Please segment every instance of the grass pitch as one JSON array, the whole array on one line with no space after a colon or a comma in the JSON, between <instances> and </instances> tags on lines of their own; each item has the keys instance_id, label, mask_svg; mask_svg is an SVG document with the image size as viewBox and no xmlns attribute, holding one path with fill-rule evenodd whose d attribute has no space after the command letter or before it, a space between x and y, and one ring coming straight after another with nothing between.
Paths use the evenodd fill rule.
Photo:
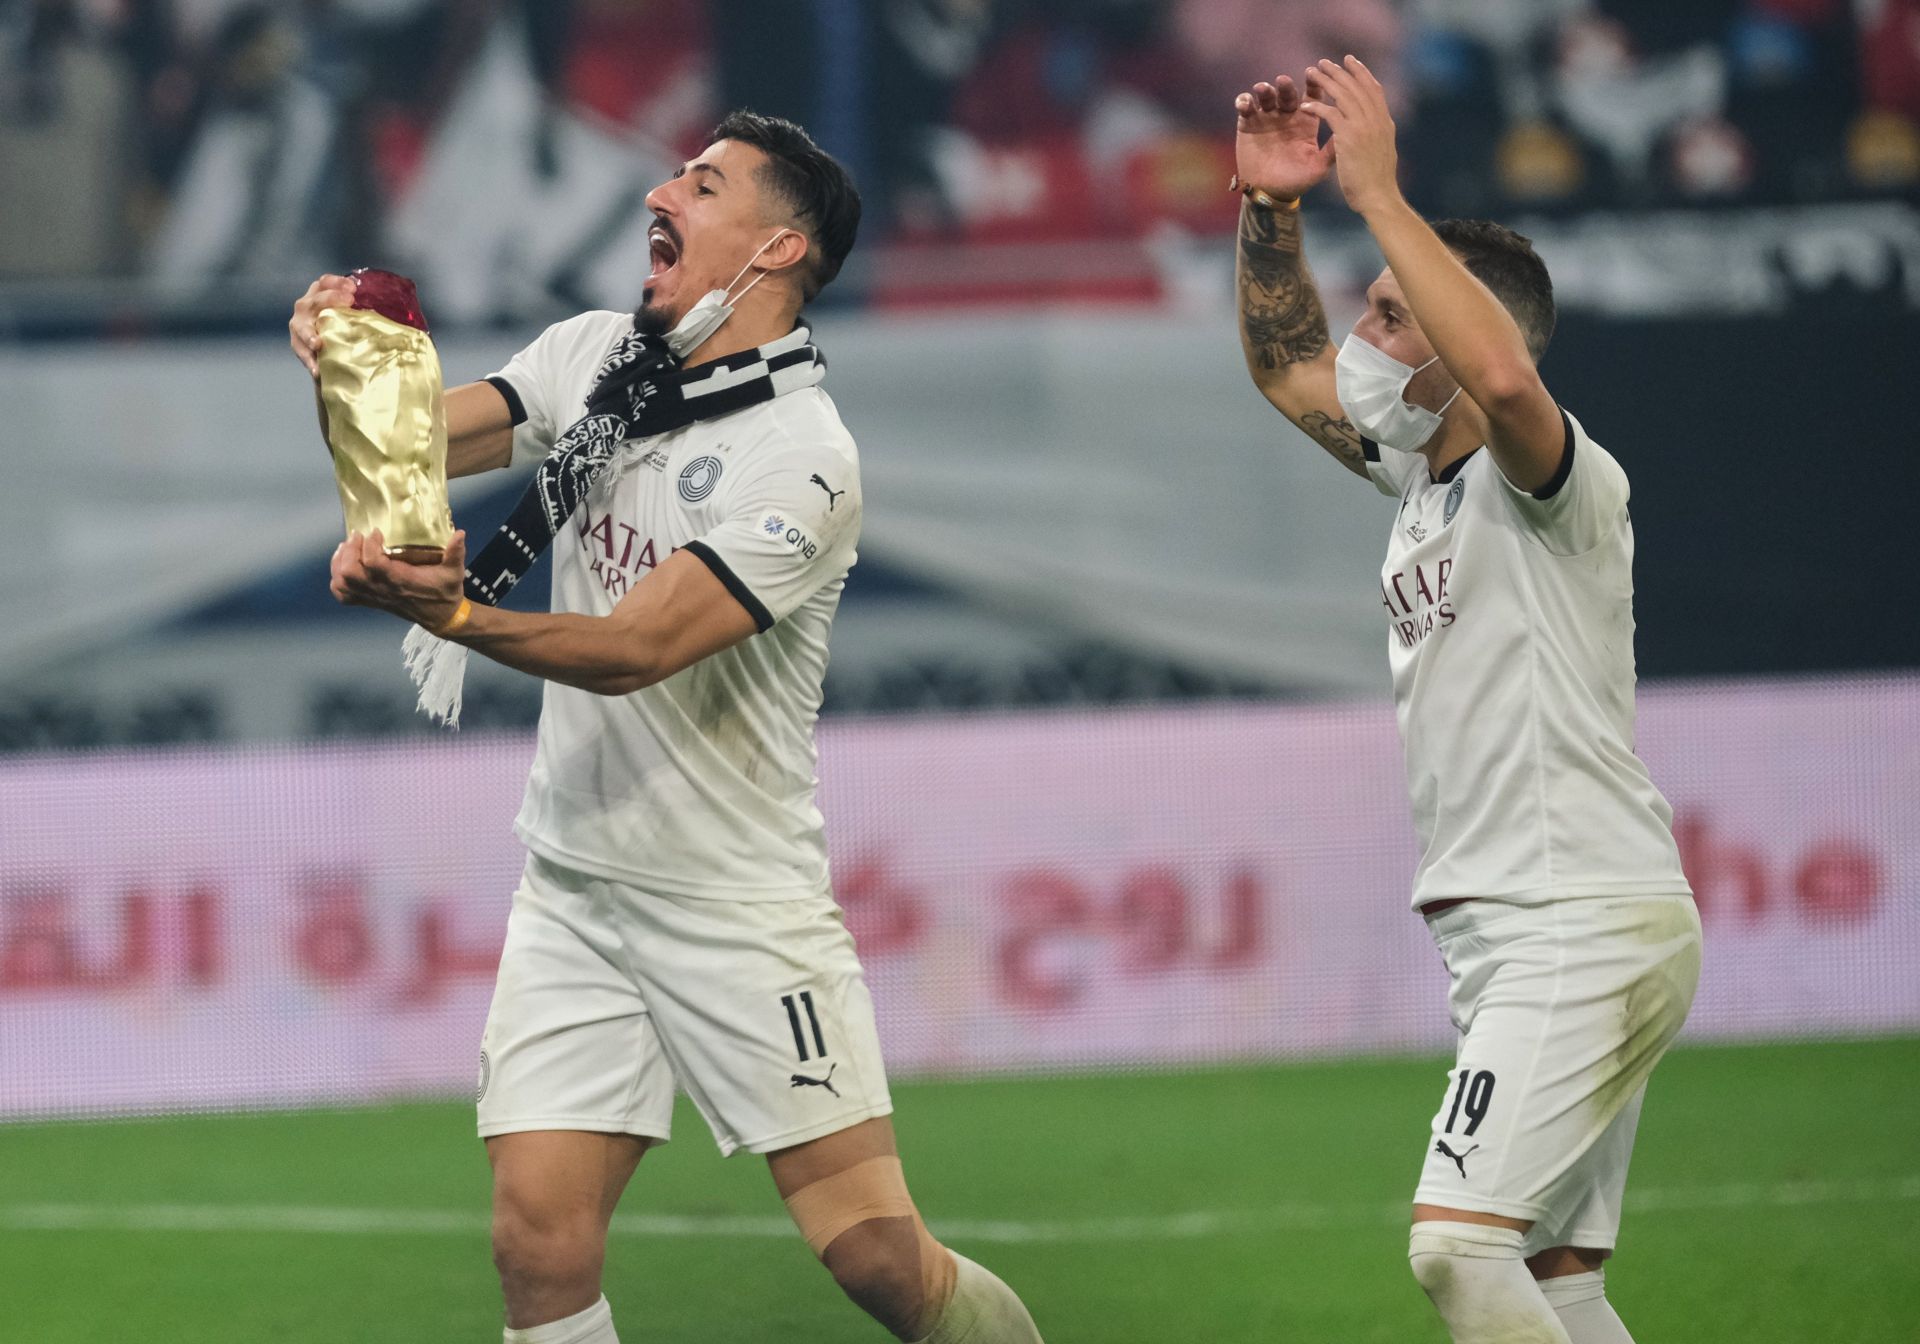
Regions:
<instances>
[{"instance_id":1,"label":"grass pitch","mask_svg":"<svg viewBox=\"0 0 1920 1344\"><path fill-rule=\"evenodd\" d=\"M1406 1206L1447 1066L1442 1061L1373 1061L1321 1065L897 1087L897 1121L910 1183L936 1231L1018 1287L1052 1344L1445 1342L1405 1265ZM428 1104L348 1111L0 1128L0 1341L312 1344L498 1340L499 1312L486 1241L486 1166L465 1105ZM1656 1073L1642 1125L1620 1255L1609 1271L1610 1295L1639 1339L1697 1344L1920 1341L1920 1277L1912 1269L1920 1190L1920 1040L1679 1050ZM682 1109L674 1143L647 1156L626 1198L611 1246L606 1285L626 1340L746 1344L889 1339L845 1303L785 1221L760 1159L720 1160L695 1113Z\"/></svg>"}]
</instances>

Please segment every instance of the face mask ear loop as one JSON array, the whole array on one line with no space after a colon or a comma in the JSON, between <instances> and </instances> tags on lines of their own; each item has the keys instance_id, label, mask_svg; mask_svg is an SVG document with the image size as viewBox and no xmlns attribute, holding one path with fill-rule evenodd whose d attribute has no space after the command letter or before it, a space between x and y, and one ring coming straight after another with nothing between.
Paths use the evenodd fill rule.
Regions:
<instances>
[{"instance_id":1,"label":"face mask ear loop","mask_svg":"<svg viewBox=\"0 0 1920 1344\"><path fill-rule=\"evenodd\" d=\"M1440 408L1433 413L1437 415L1444 415L1447 410L1458 397L1465 388L1456 382L1456 390ZM1437 353L1427 361L1413 370L1413 374L1408 375L1407 384L1410 385L1413 376L1415 376L1426 368L1439 361L1439 357ZM1403 386L1401 400L1405 400L1406 387Z\"/></svg>"},{"instance_id":2,"label":"face mask ear loop","mask_svg":"<svg viewBox=\"0 0 1920 1344\"><path fill-rule=\"evenodd\" d=\"M733 285L738 284L740 279L769 248L792 230L782 229L760 247L736 275L723 292L725 303L730 306L737 304L765 276L766 272L762 272L754 277L737 295L731 295Z\"/></svg>"}]
</instances>

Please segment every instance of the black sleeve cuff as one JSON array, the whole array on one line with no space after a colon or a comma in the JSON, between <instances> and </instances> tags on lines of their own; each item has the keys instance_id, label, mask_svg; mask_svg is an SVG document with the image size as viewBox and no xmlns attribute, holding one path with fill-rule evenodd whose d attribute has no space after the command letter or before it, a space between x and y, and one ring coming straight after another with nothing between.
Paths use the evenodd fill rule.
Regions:
<instances>
[{"instance_id":1,"label":"black sleeve cuff","mask_svg":"<svg viewBox=\"0 0 1920 1344\"><path fill-rule=\"evenodd\" d=\"M525 423L528 418L522 399L514 387L502 377L497 375L487 377L484 381L492 386L501 394L509 409L512 425L517 427Z\"/></svg>"},{"instance_id":2,"label":"black sleeve cuff","mask_svg":"<svg viewBox=\"0 0 1920 1344\"><path fill-rule=\"evenodd\" d=\"M1553 476L1542 487L1531 493L1534 499L1544 501L1552 499L1563 487L1570 476L1575 454L1575 437L1571 421L1562 407L1561 414L1565 431L1564 445L1560 461Z\"/></svg>"},{"instance_id":3,"label":"black sleeve cuff","mask_svg":"<svg viewBox=\"0 0 1920 1344\"><path fill-rule=\"evenodd\" d=\"M776 623L768 609L712 548L702 541L695 540L690 542L683 548L700 559L753 619L758 631L764 633Z\"/></svg>"},{"instance_id":4,"label":"black sleeve cuff","mask_svg":"<svg viewBox=\"0 0 1920 1344\"><path fill-rule=\"evenodd\" d=\"M1360 441L1365 461L1376 464L1380 463L1379 445L1362 434Z\"/></svg>"}]
</instances>

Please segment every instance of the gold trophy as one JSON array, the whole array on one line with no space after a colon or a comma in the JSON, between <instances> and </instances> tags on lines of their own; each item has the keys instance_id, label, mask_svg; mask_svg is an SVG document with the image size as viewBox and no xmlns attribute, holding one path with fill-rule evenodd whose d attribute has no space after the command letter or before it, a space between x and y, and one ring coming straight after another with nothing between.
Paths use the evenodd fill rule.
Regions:
<instances>
[{"instance_id":1,"label":"gold trophy","mask_svg":"<svg viewBox=\"0 0 1920 1344\"><path fill-rule=\"evenodd\" d=\"M316 325L324 343L317 359L320 393L347 531L366 535L377 529L382 535L386 554L412 564L441 564L453 532L446 477L447 440L440 364L411 280L390 272L364 269L352 273L356 294L353 307L323 310Z\"/></svg>"}]
</instances>

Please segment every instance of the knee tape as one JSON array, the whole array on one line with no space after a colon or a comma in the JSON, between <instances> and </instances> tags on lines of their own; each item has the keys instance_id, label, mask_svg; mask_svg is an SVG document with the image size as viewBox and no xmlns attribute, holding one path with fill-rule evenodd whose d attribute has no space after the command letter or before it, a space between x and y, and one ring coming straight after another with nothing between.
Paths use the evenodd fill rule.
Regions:
<instances>
[{"instance_id":1,"label":"knee tape","mask_svg":"<svg viewBox=\"0 0 1920 1344\"><path fill-rule=\"evenodd\" d=\"M1601 1269L1539 1280L1539 1287L1550 1304L1558 1311L1606 1296L1604 1273Z\"/></svg>"},{"instance_id":2,"label":"knee tape","mask_svg":"<svg viewBox=\"0 0 1920 1344\"><path fill-rule=\"evenodd\" d=\"M1481 1259L1520 1259L1525 1235L1516 1229L1499 1226L1447 1221L1422 1221L1412 1225L1409 1246L1410 1257L1431 1254Z\"/></svg>"},{"instance_id":3,"label":"knee tape","mask_svg":"<svg viewBox=\"0 0 1920 1344\"><path fill-rule=\"evenodd\" d=\"M799 1189L785 1200L789 1213L816 1256L823 1256L832 1241L853 1226L875 1218L918 1217L905 1185L901 1162L895 1155L871 1158Z\"/></svg>"},{"instance_id":4,"label":"knee tape","mask_svg":"<svg viewBox=\"0 0 1920 1344\"><path fill-rule=\"evenodd\" d=\"M816 1256L823 1259L833 1241L851 1228L871 1219L910 1217L918 1245L924 1311L935 1317L952 1296L957 1271L954 1258L927 1230L907 1190L900 1160L896 1155L871 1158L799 1189L784 1200L790 1215Z\"/></svg>"},{"instance_id":5,"label":"knee tape","mask_svg":"<svg viewBox=\"0 0 1920 1344\"><path fill-rule=\"evenodd\" d=\"M1457 1344L1572 1344L1567 1331L1533 1280L1522 1258L1523 1233L1510 1228L1446 1221L1415 1223L1408 1248L1413 1272Z\"/></svg>"},{"instance_id":6,"label":"knee tape","mask_svg":"<svg viewBox=\"0 0 1920 1344\"><path fill-rule=\"evenodd\" d=\"M1522 1259L1523 1234L1511 1228L1451 1221L1421 1221L1412 1226L1409 1243L1409 1257L1415 1276L1430 1293L1452 1284L1457 1277L1452 1267L1456 1261L1510 1261L1518 1268Z\"/></svg>"}]
</instances>

